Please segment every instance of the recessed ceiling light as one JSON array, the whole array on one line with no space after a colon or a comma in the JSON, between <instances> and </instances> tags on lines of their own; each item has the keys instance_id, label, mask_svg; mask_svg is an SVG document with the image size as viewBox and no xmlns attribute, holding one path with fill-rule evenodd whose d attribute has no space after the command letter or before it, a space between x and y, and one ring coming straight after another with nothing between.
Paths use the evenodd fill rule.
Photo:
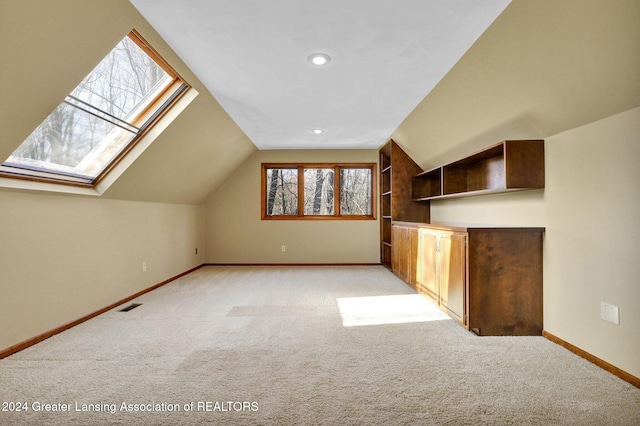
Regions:
<instances>
[{"instance_id":1,"label":"recessed ceiling light","mask_svg":"<svg viewBox=\"0 0 640 426\"><path fill-rule=\"evenodd\" d=\"M318 135L323 133L323 130L318 128L313 128L315 129L311 129L311 132Z\"/></svg>"},{"instance_id":2,"label":"recessed ceiling light","mask_svg":"<svg viewBox=\"0 0 640 426\"><path fill-rule=\"evenodd\" d=\"M315 54L311 54L308 58L308 61L312 64L318 66L326 65L327 64L331 61L331 57L328 54L324 53L313 53Z\"/></svg>"}]
</instances>

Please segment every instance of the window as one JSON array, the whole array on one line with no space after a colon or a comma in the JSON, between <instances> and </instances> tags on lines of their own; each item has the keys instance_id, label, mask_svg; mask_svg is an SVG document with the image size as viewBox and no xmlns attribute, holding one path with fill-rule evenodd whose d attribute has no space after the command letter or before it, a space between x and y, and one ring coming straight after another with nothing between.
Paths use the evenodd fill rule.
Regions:
<instances>
[{"instance_id":1,"label":"window","mask_svg":"<svg viewBox=\"0 0 640 426\"><path fill-rule=\"evenodd\" d=\"M261 206L263 219L375 219L375 163L339 164L299 164L262 164L262 177Z\"/></svg>"},{"instance_id":2,"label":"window","mask_svg":"<svg viewBox=\"0 0 640 426\"><path fill-rule=\"evenodd\" d=\"M94 187L133 146L186 91L189 87L175 71L145 42L137 32L132 31L106 56L12 154L0 167L0 176L12 177Z\"/></svg>"}]
</instances>

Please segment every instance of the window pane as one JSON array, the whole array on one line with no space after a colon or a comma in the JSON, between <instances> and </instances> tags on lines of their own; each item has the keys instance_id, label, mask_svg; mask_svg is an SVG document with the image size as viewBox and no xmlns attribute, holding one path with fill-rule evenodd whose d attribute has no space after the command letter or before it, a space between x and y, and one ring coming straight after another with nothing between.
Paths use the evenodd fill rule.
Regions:
<instances>
[{"instance_id":1,"label":"window pane","mask_svg":"<svg viewBox=\"0 0 640 426\"><path fill-rule=\"evenodd\" d=\"M334 169L321 169L304 169L304 215L334 215Z\"/></svg>"},{"instance_id":2,"label":"window pane","mask_svg":"<svg viewBox=\"0 0 640 426\"><path fill-rule=\"evenodd\" d=\"M125 37L72 92L71 96L79 99L105 112L133 124L137 117L159 93L157 93L171 83L171 77L133 41L129 37Z\"/></svg>"},{"instance_id":3,"label":"window pane","mask_svg":"<svg viewBox=\"0 0 640 426\"><path fill-rule=\"evenodd\" d=\"M120 159L130 145L140 138L189 86L154 53L151 48L140 48L147 44L133 31L118 44L12 154L0 167L0 174L7 174L17 177L32 177L61 182L94 184L109 167Z\"/></svg>"},{"instance_id":4,"label":"window pane","mask_svg":"<svg viewBox=\"0 0 640 426\"><path fill-rule=\"evenodd\" d=\"M135 135L110 123L67 104L62 102L14 152L8 159L6 163L18 165L23 167L89 176L93 176L101 171L107 164Z\"/></svg>"},{"instance_id":5,"label":"window pane","mask_svg":"<svg viewBox=\"0 0 640 426\"><path fill-rule=\"evenodd\" d=\"M282 168L266 168L266 216L291 215L297 215L298 211L298 172L296 168L292 169Z\"/></svg>"},{"instance_id":6,"label":"window pane","mask_svg":"<svg viewBox=\"0 0 640 426\"><path fill-rule=\"evenodd\" d=\"M342 168L340 171L340 215L372 215L372 169L368 168Z\"/></svg>"}]
</instances>

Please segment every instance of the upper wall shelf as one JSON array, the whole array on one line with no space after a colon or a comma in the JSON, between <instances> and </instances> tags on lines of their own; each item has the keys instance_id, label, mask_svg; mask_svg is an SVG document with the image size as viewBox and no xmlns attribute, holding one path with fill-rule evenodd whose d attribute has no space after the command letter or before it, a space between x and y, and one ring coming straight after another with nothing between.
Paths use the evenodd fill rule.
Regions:
<instances>
[{"instance_id":1,"label":"upper wall shelf","mask_svg":"<svg viewBox=\"0 0 640 426\"><path fill-rule=\"evenodd\" d=\"M544 164L544 140L510 140L501 142L457 161L423 172L413 177L412 182L412 201L422 201L469 196L511 191L544 188L545 183Z\"/></svg>"}]
</instances>

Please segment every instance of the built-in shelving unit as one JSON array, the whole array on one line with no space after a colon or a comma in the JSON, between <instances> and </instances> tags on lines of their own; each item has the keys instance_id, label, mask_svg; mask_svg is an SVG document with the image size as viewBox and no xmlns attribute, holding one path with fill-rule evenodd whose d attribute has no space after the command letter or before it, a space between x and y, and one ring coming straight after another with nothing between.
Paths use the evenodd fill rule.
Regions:
<instances>
[{"instance_id":1,"label":"built-in shelving unit","mask_svg":"<svg viewBox=\"0 0 640 426\"><path fill-rule=\"evenodd\" d=\"M392 242L391 222L397 220L419 222L430 222L430 208L428 203L411 201L411 182L414 176L423 171L402 149L395 141L390 140L379 149L380 159L380 186L381 226L381 263L391 269L392 265Z\"/></svg>"},{"instance_id":2,"label":"built-in shelving unit","mask_svg":"<svg viewBox=\"0 0 640 426\"><path fill-rule=\"evenodd\" d=\"M391 213L391 158L390 147L388 143L380 152L380 161L381 177L380 181L381 189L380 195L381 211L381 263L390 268L391 266L391 222L392 218Z\"/></svg>"},{"instance_id":3,"label":"built-in shelving unit","mask_svg":"<svg viewBox=\"0 0 640 426\"><path fill-rule=\"evenodd\" d=\"M544 188L545 183L544 166L544 140L508 140L489 147L457 161L418 174L412 178L412 201L421 201L477 195L510 191Z\"/></svg>"},{"instance_id":4,"label":"built-in shelving unit","mask_svg":"<svg viewBox=\"0 0 640 426\"><path fill-rule=\"evenodd\" d=\"M540 335L542 331L542 247L544 228L430 224L430 201L441 199L520 190L544 188L544 140L507 140L486 148L461 159L424 172L394 141L390 140L380 150L381 262L417 291L427 297L461 325L479 335Z\"/></svg>"}]
</instances>

